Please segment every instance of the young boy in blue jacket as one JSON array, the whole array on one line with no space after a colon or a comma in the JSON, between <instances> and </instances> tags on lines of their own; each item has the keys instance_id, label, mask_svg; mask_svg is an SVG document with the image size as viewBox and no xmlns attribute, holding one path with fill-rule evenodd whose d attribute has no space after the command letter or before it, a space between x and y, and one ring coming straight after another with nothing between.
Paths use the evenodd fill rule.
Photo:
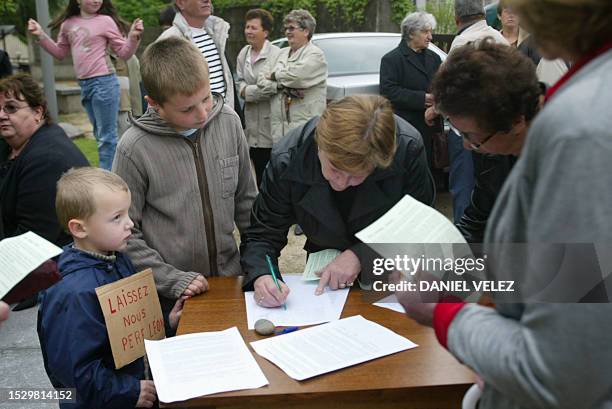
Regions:
<instances>
[{"instance_id":1,"label":"young boy in blue jacket","mask_svg":"<svg viewBox=\"0 0 612 409\"><path fill-rule=\"evenodd\" d=\"M111 283L134 274L134 268L129 258L120 252L126 247L133 223L127 213L132 199L127 184L116 174L97 168L87 167L69 170L58 182L56 204L59 222L73 237L74 243L65 247L59 261L59 268L63 279L43 294L38 317L38 332L47 373L54 387L76 388L76 403L61 403L59 408L109 408L152 407L156 400L154 381L144 380L144 362L142 358L116 371L102 311L94 288ZM171 328L176 328L184 299L179 299L167 320Z\"/></svg>"}]
</instances>

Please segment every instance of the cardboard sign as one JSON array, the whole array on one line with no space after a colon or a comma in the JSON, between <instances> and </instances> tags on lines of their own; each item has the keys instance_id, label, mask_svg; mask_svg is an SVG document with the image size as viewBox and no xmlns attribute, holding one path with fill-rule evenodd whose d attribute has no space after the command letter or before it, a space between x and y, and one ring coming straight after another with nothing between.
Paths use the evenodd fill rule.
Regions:
<instances>
[{"instance_id":1,"label":"cardboard sign","mask_svg":"<svg viewBox=\"0 0 612 409\"><path fill-rule=\"evenodd\" d=\"M96 288L96 292L102 309L111 346L116 369L120 368L145 355L144 339L157 340L165 338L164 321L156 288L151 268L144 271L107 285Z\"/></svg>"}]
</instances>

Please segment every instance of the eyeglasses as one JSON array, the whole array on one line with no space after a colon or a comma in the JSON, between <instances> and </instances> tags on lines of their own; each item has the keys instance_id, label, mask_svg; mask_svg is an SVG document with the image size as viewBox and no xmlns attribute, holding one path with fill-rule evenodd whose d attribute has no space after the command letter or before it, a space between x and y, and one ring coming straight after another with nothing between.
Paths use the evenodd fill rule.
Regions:
<instances>
[{"instance_id":1,"label":"eyeglasses","mask_svg":"<svg viewBox=\"0 0 612 409\"><path fill-rule=\"evenodd\" d=\"M458 129L448 121L449 126L451 130L464 139L468 142L471 149L476 150L480 148L494 136L499 132L496 131L485 137L482 141L478 142L474 142L471 137L469 133L461 131Z\"/></svg>"},{"instance_id":2,"label":"eyeglasses","mask_svg":"<svg viewBox=\"0 0 612 409\"><path fill-rule=\"evenodd\" d=\"M292 32L296 30L304 30L300 27L296 26L284 26L284 31Z\"/></svg>"},{"instance_id":3,"label":"eyeglasses","mask_svg":"<svg viewBox=\"0 0 612 409\"><path fill-rule=\"evenodd\" d=\"M9 115L14 114L18 111L22 109L30 107L28 106L30 105L20 106L13 104L8 104L4 106L1 109L3 112Z\"/></svg>"}]
</instances>

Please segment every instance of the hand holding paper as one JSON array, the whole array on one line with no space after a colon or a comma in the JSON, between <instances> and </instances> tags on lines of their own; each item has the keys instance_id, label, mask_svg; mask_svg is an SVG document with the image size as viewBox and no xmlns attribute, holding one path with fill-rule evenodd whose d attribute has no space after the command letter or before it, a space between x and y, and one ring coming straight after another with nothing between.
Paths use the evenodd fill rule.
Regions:
<instances>
[{"instance_id":1,"label":"hand holding paper","mask_svg":"<svg viewBox=\"0 0 612 409\"><path fill-rule=\"evenodd\" d=\"M0 301L0 323L8 319L9 313L9 309L10 311L9 305L2 301Z\"/></svg>"},{"instance_id":2,"label":"hand holding paper","mask_svg":"<svg viewBox=\"0 0 612 409\"><path fill-rule=\"evenodd\" d=\"M0 242L0 299L4 298L10 290L44 262L60 254L63 251L58 247L32 232L28 232L21 235L5 239ZM30 294L20 294L14 298L24 298L44 288L41 287L37 288L32 287ZM36 282L40 284L43 280L37 279ZM53 284L51 281L46 286ZM48 276L52 275L50 270Z\"/></svg>"}]
</instances>

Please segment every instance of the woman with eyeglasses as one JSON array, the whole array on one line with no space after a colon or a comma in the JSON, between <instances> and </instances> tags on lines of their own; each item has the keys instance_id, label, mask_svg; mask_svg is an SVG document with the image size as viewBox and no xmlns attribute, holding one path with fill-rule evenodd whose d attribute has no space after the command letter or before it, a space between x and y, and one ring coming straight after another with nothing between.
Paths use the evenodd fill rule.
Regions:
<instances>
[{"instance_id":1,"label":"woman with eyeglasses","mask_svg":"<svg viewBox=\"0 0 612 409\"><path fill-rule=\"evenodd\" d=\"M275 143L289 131L303 124L311 118L322 114L326 105L327 62L323 51L313 44L311 40L316 28L316 20L307 10L293 10L284 17L283 24L289 47L282 49L276 61L271 61L260 75L258 79L258 85L264 89L278 89L278 94L271 100L271 124L272 138Z\"/></svg>"},{"instance_id":2,"label":"woman with eyeglasses","mask_svg":"<svg viewBox=\"0 0 612 409\"><path fill-rule=\"evenodd\" d=\"M471 150L474 164L475 184L469 205L456 225L469 243L482 243L488 218L501 188L521 151L529 126L539 109L541 91L533 65L530 60L515 48L497 43L490 37L476 44L472 43L458 48L449 55L447 64L443 65L433 81L432 91L436 100L436 109L446 115L451 129L463 138L464 148Z\"/></svg>"},{"instance_id":3,"label":"woman with eyeglasses","mask_svg":"<svg viewBox=\"0 0 612 409\"><path fill-rule=\"evenodd\" d=\"M87 160L80 151L70 140L61 127L52 123L47 110L47 104L42 90L32 77L26 74L17 74L0 80L0 136L5 143L4 149L0 149L0 239L15 236L31 231L60 246L68 244L71 240L70 236L60 228L55 211L56 183L64 172L73 167L90 165Z\"/></svg>"}]
</instances>

